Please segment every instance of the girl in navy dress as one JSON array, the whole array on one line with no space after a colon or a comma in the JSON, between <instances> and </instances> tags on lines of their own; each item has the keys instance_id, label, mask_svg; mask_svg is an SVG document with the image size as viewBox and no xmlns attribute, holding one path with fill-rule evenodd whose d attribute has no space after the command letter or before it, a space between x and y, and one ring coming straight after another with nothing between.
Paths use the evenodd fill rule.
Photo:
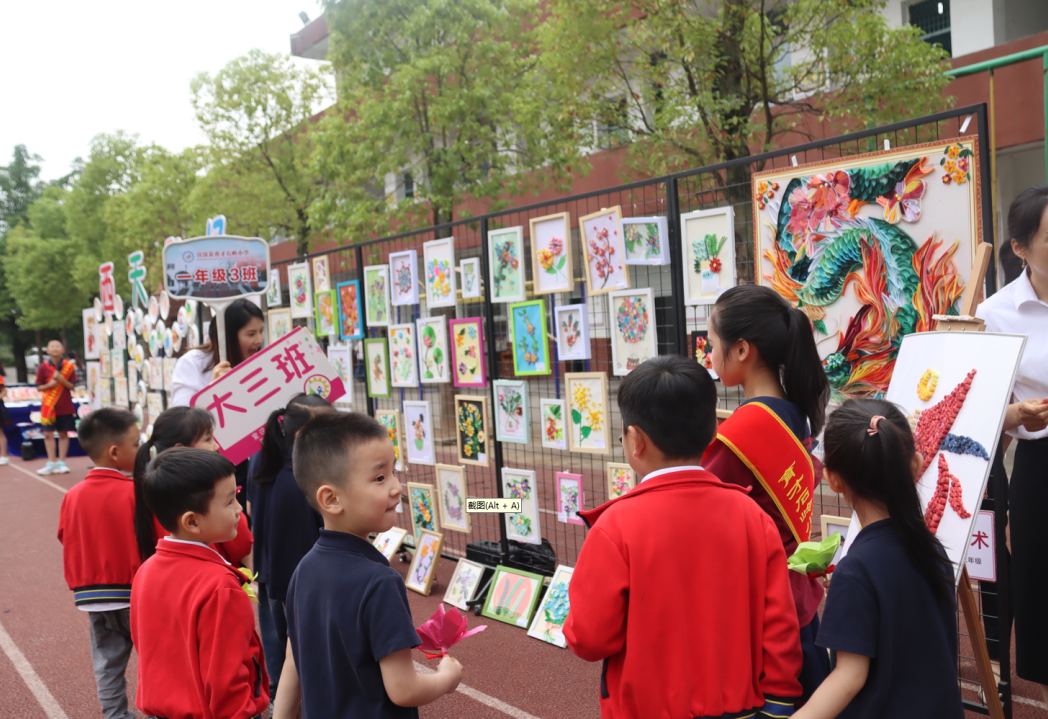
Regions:
<instances>
[{"instance_id":1,"label":"girl in navy dress","mask_svg":"<svg viewBox=\"0 0 1048 719\"><path fill-rule=\"evenodd\" d=\"M917 451L907 420L896 406L883 400L850 400L830 416L825 433L825 477L833 490L844 495L854 509L862 529L834 572L816 644L836 652L836 666L807 704L794 715L795 719L864 718L961 719L964 715L957 678L957 631L953 568L938 539L926 527L915 482L920 476L923 459Z\"/></svg>"}]
</instances>

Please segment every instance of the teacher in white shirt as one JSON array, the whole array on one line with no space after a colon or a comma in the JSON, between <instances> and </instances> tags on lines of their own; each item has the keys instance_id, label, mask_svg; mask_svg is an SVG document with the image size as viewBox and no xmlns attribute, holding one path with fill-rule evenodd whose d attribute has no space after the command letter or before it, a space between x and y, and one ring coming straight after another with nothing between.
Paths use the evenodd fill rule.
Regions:
<instances>
[{"instance_id":1,"label":"teacher in white shirt","mask_svg":"<svg viewBox=\"0 0 1048 719\"><path fill-rule=\"evenodd\" d=\"M1023 262L1023 273L980 305L976 315L986 321L986 331L1027 335L1027 339L1004 424L1005 432L1018 441L1009 491L1010 525L1012 555L1011 570L1016 642L1016 672L1019 677L1039 684L1044 698L1048 702L1048 542L1044 525L1048 496L1048 185L1038 185L1023 191L1011 205L1008 216L1008 230L1013 251Z\"/></svg>"},{"instance_id":2,"label":"teacher in white shirt","mask_svg":"<svg viewBox=\"0 0 1048 719\"><path fill-rule=\"evenodd\" d=\"M173 386L168 406L182 406L189 405L191 398L202 389L260 350L264 339L264 316L261 310L248 299L241 298L231 303L225 310L225 322L227 361L221 361L219 354L217 322L213 320L210 326L208 343L190 350L178 360L173 375Z\"/></svg>"}]
</instances>

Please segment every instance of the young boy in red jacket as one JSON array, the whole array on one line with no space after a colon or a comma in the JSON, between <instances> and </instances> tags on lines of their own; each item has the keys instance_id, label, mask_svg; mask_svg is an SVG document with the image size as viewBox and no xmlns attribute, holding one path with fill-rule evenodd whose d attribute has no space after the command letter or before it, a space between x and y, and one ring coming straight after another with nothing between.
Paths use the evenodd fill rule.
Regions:
<instances>
[{"instance_id":1,"label":"young boy in red jacket","mask_svg":"<svg viewBox=\"0 0 1048 719\"><path fill-rule=\"evenodd\" d=\"M716 389L708 372L697 363L679 356L659 356L643 363L623 380L617 396L623 423L622 443L628 462L642 482L627 494L581 514L590 528L569 587L570 611L563 630L569 647L581 659L604 662L600 684L601 716L605 719L656 717L671 719L770 716L789 716L801 689L798 679L802 660L797 616L788 579L786 557L774 523L740 486L725 484L698 466L716 431ZM668 548L687 548L685 559Z\"/></svg>"},{"instance_id":2,"label":"young boy in red jacket","mask_svg":"<svg viewBox=\"0 0 1048 719\"><path fill-rule=\"evenodd\" d=\"M79 443L95 464L84 480L71 488L64 498L60 510L58 537L63 546L64 575L78 609L89 613L93 665L98 696L105 719L133 719L127 700L125 673L132 646L129 622L129 611L132 581L140 565L133 525L135 503L133 482L130 476L139 439L135 416L126 409L104 408L91 413L81 421L78 434Z\"/></svg>"},{"instance_id":3,"label":"young boy in red jacket","mask_svg":"<svg viewBox=\"0 0 1048 719\"><path fill-rule=\"evenodd\" d=\"M236 535L241 508L236 498L235 466L220 454L202 449L175 447L160 453L147 467L142 489L147 505L170 535L159 540L156 553L141 566L131 597L131 630L139 655L137 707L148 716L176 719L247 719L258 716L269 706L269 692L260 639L255 630L255 617L244 576L207 545L232 540Z\"/></svg>"}]
</instances>

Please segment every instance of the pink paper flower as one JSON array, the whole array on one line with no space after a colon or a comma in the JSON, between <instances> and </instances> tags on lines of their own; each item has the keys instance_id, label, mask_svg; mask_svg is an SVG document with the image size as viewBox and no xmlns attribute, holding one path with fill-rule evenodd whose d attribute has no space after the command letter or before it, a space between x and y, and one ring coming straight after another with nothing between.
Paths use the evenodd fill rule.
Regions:
<instances>
[{"instance_id":1,"label":"pink paper flower","mask_svg":"<svg viewBox=\"0 0 1048 719\"><path fill-rule=\"evenodd\" d=\"M430 659L434 659L445 656L450 648L464 639L486 629L488 625L482 625L467 631L467 620L456 608L452 608L450 612L445 613L444 607L441 603L430 619L421 625L417 631L422 643L418 648Z\"/></svg>"}]
</instances>

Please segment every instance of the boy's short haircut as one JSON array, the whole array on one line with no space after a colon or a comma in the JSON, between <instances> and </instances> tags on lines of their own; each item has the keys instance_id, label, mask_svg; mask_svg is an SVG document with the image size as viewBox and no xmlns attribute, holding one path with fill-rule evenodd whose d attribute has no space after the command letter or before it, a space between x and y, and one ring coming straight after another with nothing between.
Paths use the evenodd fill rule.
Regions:
<instances>
[{"instance_id":1,"label":"boy's short haircut","mask_svg":"<svg viewBox=\"0 0 1048 719\"><path fill-rule=\"evenodd\" d=\"M97 461L109 446L122 442L127 433L137 422L135 415L130 410L113 407L99 408L87 415L78 425L77 434L80 445L89 457Z\"/></svg>"},{"instance_id":2,"label":"boy's short haircut","mask_svg":"<svg viewBox=\"0 0 1048 719\"><path fill-rule=\"evenodd\" d=\"M177 526L178 518L190 511L203 515L207 513L218 482L235 474L234 464L217 452L186 447L173 447L158 454L146 467L143 488L146 504L166 530L174 531Z\"/></svg>"},{"instance_id":3,"label":"boy's short haircut","mask_svg":"<svg viewBox=\"0 0 1048 719\"><path fill-rule=\"evenodd\" d=\"M656 356L642 363L623 379L618 391L618 403L622 417L623 431L634 425L643 430L659 450L669 459L684 459L701 457L716 434L716 387L708 371L695 361L681 356Z\"/></svg>"},{"instance_id":4,"label":"boy's short haircut","mask_svg":"<svg viewBox=\"0 0 1048 719\"><path fill-rule=\"evenodd\" d=\"M389 440L388 430L374 418L359 412L318 413L305 424L296 436L293 449L293 471L299 487L312 507L319 511L316 500L316 491L324 484L343 485L351 466L353 452L359 446L375 440Z\"/></svg>"}]
</instances>

